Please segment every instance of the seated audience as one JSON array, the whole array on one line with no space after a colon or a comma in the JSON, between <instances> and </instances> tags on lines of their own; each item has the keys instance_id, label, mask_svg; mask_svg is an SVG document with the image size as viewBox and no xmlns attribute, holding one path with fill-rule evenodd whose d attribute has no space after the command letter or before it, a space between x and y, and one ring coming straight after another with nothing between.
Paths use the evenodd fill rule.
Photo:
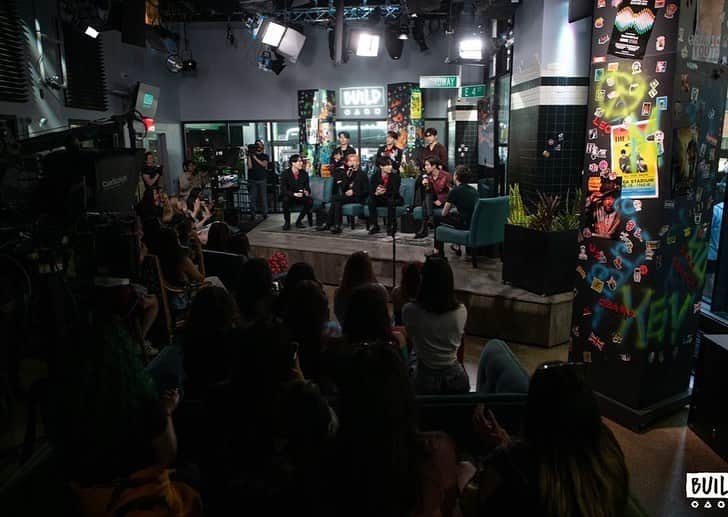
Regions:
<instances>
[{"instance_id":1,"label":"seated audience","mask_svg":"<svg viewBox=\"0 0 728 517\"><path fill-rule=\"evenodd\" d=\"M250 244L247 236L244 232L239 232L231 237L229 244L229 252L232 253L245 256L246 258L250 258Z\"/></svg>"},{"instance_id":2,"label":"seated audience","mask_svg":"<svg viewBox=\"0 0 728 517\"><path fill-rule=\"evenodd\" d=\"M483 393L528 393L529 377L528 373L506 343L498 339L492 339L487 342L480 357L477 376L476 391Z\"/></svg>"},{"instance_id":3,"label":"seated audience","mask_svg":"<svg viewBox=\"0 0 728 517\"><path fill-rule=\"evenodd\" d=\"M402 309L402 317L408 337L412 341L417 360L414 382L417 393L426 394L451 393L464 393L469 391L469 383L467 373L457 359L457 352L463 338L467 314L467 308L455 298L453 273L447 261L439 258L431 258L426 261L422 269L422 281L416 303L409 303Z\"/></svg>"},{"instance_id":4,"label":"seated audience","mask_svg":"<svg viewBox=\"0 0 728 517\"><path fill-rule=\"evenodd\" d=\"M498 424L491 412L479 407L473 418L475 427L486 443L497 449L463 491L460 503L464 517L487 515L539 515L554 517L579 515L589 517L630 515L629 482L624 456L613 434L602 421L595 396L577 372L575 364L545 363L533 375L528 394L522 441L512 440Z\"/></svg>"},{"instance_id":5,"label":"seated audience","mask_svg":"<svg viewBox=\"0 0 728 517\"><path fill-rule=\"evenodd\" d=\"M266 260L261 258L252 258L243 265L240 276L238 285L235 291L236 300L240 314L240 326L247 329L258 322L272 319L271 310L273 299L273 280L270 268Z\"/></svg>"},{"instance_id":6,"label":"seated audience","mask_svg":"<svg viewBox=\"0 0 728 517\"><path fill-rule=\"evenodd\" d=\"M370 284L376 284L386 296L386 289L378 283L373 270L373 266L369 255L364 251L352 253L347 260L339 287L336 290L334 296L334 311L339 323L343 326L345 317L347 313L350 295L353 289L361 285Z\"/></svg>"},{"instance_id":7,"label":"seated audience","mask_svg":"<svg viewBox=\"0 0 728 517\"><path fill-rule=\"evenodd\" d=\"M403 265L401 272L401 283L393 289L390 295L390 300L393 306L393 312L395 325L399 326L403 325L402 318L402 308L408 303L415 302L417 298L420 288L422 263L418 262L408 262Z\"/></svg>"}]
</instances>

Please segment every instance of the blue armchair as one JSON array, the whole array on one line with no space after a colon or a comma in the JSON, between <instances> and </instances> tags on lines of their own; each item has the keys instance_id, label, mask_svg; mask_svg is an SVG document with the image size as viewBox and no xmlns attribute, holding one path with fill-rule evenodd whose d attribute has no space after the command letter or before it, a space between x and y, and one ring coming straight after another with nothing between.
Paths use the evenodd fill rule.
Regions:
<instances>
[{"instance_id":1,"label":"blue armchair","mask_svg":"<svg viewBox=\"0 0 728 517\"><path fill-rule=\"evenodd\" d=\"M313 209L325 208L331 201L333 186L333 178L311 177L310 179L311 193L313 200Z\"/></svg>"},{"instance_id":2,"label":"blue armchair","mask_svg":"<svg viewBox=\"0 0 728 517\"><path fill-rule=\"evenodd\" d=\"M504 242L504 230L509 210L509 198L505 196L491 198L480 198L475 208L469 230L459 230L446 225L441 225L436 230L435 235L436 241L458 244L471 248L472 263L474 268L477 268L477 256L476 249L481 247Z\"/></svg>"}]
</instances>

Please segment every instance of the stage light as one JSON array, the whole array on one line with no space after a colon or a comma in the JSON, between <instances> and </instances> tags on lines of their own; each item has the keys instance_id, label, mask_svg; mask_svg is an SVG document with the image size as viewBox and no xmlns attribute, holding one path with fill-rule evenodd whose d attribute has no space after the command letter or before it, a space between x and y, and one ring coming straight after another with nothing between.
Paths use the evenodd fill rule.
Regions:
<instances>
[{"instance_id":1,"label":"stage light","mask_svg":"<svg viewBox=\"0 0 728 517\"><path fill-rule=\"evenodd\" d=\"M99 33L100 32L93 27L89 25L90 26L87 26L84 32L84 34L94 39L98 37Z\"/></svg>"},{"instance_id":2,"label":"stage light","mask_svg":"<svg viewBox=\"0 0 728 517\"><path fill-rule=\"evenodd\" d=\"M286 27L275 22L269 21L265 29L262 40L263 44L265 44L274 47L278 47L286 31Z\"/></svg>"},{"instance_id":3,"label":"stage light","mask_svg":"<svg viewBox=\"0 0 728 517\"><path fill-rule=\"evenodd\" d=\"M366 57L376 57L378 54L380 36L364 32L363 32L359 34L357 45L356 55Z\"/></svg>"},{"instance_id":4,"label":"stage light","mask_svg":"<svg viewBox=\"0 0 728 517\"><path fill-rule=\"evenodd\" d=\"M459 55L461 59L476 60L482 60L483 56L483 42L482 38L471 36L460 41L459 46Z\"/></svg>"},{"instance_id":5,"label":"stage light","mask_svg":"<svg viewBox=\"0 0 728 517\"><path fill-rule=\"evenodd\" d=\"M290 27L288 27L285 32L278 47L277 51L286 56L287 56L292 63L296 62L301 52L306 40L306 36L300 32Z\"/></svg>"},{"instance_id":6,"label":"stage light","mask_svg":"<svg viewBox=\"0 0 728 517\"><path fill-rule=\"evenodd\" d=\"M409 25L408 21L406 17L402 17L400 21L399 32L397 38L400 40L408 40L409 34Z\"/></svg>"},{"instance_id":7,"label":"stage light","mask_svg":"<svg viewBox=\"0 0 728 517\"><path fill-rule=\"evenodd\" d=\"M170 54L166 60L166 66L168 70L173 73L177 73L183 71L184 65L182 58L177 54Z\"/></svg>"},{"instance_id":8,"label":"stage light","mask_svg":"<svg viewBox=\"0 0 728 517\"><path fill-rule=\"evenodd\" d=\"M270 66L271 70L277 75L281 73L285 67L285 59L276 52L272 52L276 59L271 59Z\"/></svg>"}]
</instances>

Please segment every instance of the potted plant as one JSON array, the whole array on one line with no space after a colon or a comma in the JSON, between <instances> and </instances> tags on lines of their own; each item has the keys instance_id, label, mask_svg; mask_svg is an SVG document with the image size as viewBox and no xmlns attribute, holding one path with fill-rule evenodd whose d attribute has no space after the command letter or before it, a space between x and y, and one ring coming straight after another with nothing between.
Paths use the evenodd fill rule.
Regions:
<instances>
[{"instance_id":1,"label":"potted plant","mask_svg":"<svg viewBox=\"0 0 728 517\"><path fill-rule=\"evenodd\" d=\"M505 229L503 259L503 281L520 288L542 295L549 295L562 292L571 291L574 287L574 270L576 265L578 241L578 231L581 219L581 209L583 202L582 190L577 190L572 203L567 192L565 209L561 211L561 200L559 196L548 196L540 193L531 214L526 211L517 183L509 188L510 214Z\"/></svg>"}]
</instances>

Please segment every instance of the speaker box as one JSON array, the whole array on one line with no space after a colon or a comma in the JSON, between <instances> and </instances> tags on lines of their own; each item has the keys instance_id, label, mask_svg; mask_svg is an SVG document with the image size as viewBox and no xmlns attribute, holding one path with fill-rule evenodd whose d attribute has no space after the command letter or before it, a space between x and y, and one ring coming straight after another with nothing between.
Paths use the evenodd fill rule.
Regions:
<instances>
[{"instance_id":1,"label":"speaker box","mask_svg":"<svg viewBox=\"0 0 728 517\"><path fill-rule=\"evenodd\" d=\"M726 399L728 392L728 334L713 334L709 335L698 333L698 341L699 351L695 371L694 382L688 422L689 427L718 454L728 462L728 412L726 412Z\"/></svg>"}]
</instances>

